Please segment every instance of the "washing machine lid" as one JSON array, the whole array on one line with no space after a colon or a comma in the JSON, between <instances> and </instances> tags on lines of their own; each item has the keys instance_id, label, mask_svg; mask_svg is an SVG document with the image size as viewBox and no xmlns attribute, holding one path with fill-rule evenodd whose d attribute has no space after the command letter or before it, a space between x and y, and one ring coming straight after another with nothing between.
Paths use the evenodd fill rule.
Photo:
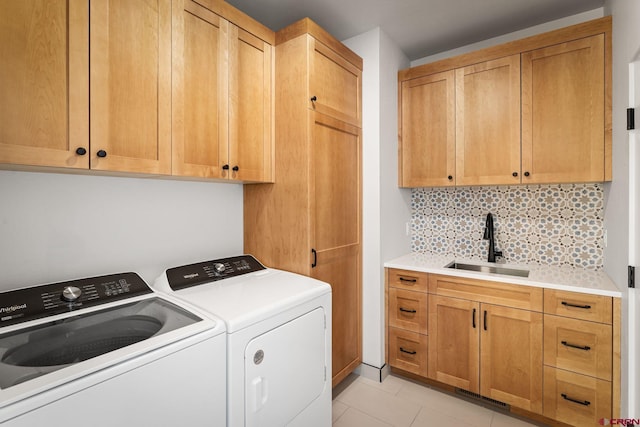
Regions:
<instances>
[{"instance_id":1,"label":"washing machine lid","mask_svg":"<svg viewBox=\"0 0 640 427\"><path fill-rule=\"evenodd\" d=\"M156 280L153 286L160 291L172 293L191 304L220 318L226 323L227 333L235 332L315 298L332 292L330 286L324 282L298 274L264 267L254 270L247 266L259 264L250 254L239 257L233 257L231 263L224 259L210 261L173 268L168 270ZM215 277L206 280L202 278L214 273ZM234 265L246 266L244 270L238 270ZM180 286L172 286L177 276ZM221 270L215 274L215 265ZM190 279L198 283L191 286ZM220 265L227 266L223 270Z\"/></svg>"}]
</instances>

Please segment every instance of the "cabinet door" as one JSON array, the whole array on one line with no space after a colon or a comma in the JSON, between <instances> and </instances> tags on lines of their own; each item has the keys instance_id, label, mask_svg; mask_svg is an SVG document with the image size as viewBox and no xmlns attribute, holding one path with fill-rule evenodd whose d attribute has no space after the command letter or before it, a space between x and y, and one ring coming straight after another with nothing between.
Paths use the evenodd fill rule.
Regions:
<instances>
[{"instance_id":1,"label":"cabinet door","mask_svg":"<svg viewBox=\"0 0 640 427\"><path fill-rule=\"evenodd\" d=\"M356 126L361 128L361 81L362 71L322 43L309 36L310 67L309 96L310 108L320 113L328 115L346 123Z\"/></svg>"},{"instance_id":2,"label":"cabinet door","mask_svg":"<svg viewBox=\"0 0 640 427\"><path fill-rule=\"evenodd\" d=\"M58 166L74 168L89 168L88 155L77 155L75 149L89 150L88 83L89 34L88 29L88 6L85 0L53 0L49 1L21 0L0 2L0 86L0 163L7 163L44 166Z\"/></svg>"},{"instance_id":3,"label":"cabinet door","mask_svg":"<svg viewBox=\"0 0 640 427\"><path fill-rule=\"evenodd\" d=\"M461 68L456 70L456 184L463 185L516 184L520 183L520 54Z\"/></svg>"},{"instance_id":4,"label":"cabinet door","mask_svg":"<svg viewBox=\"0 0 640 427\"><path fill-rule=\"evenodd\" d=\"M487 304L481 304L482 324L480 354L481 390L480 394L535 413L542 413L542 374L543 362L542 339L543 329L541 313Z\"/></svg>"},{"instance_id":5,"label":"cabinet door","mask_svg":"<svg viewBox=\"0 0 640 427\"><path fill-rule=\"evenodd\" d=\"M105 0L90 2L90 54L90 136L91 140L90 163L92 169L118 171L166 174L171 173L171 0L134 0L122 1Z\"/></svg>"},{"instance_id":6,"label":"cabinet door","mask_svg":"<svg viewBox=\"0 0 640 427\"><path fill-rule=\"evenodd\" d=\"M399 183L400 187L444 186L455 185L455 98L454 71L450 71L401 82L399 108L400 112L399 153Z\"/></svg>"},{"instance_id":7,"label":"cabinet door","mask_svg":"<svg viewBox=\"0 0 640 427\"><path fill-rule=\"evenodd\" d=\"M190 0L178 0L173 2L172 103L172 174L177 175L210 178L225 178L229 172L221 168L228 163L228 66L227 62L228 40L228 22L207 9Z\"/></svg>"},{"instance_id":8,"label":"cabinet door","mask_svg":"<svg viewBox=\"0 0 640 427\"><path fill-rule=\"evenodd\" d=\"M429 378L479 394L479 331L480 327L479 310L479 303L472 301L433 295L429 295L429 319L428 374Z\"/></svg>"},{"instance_id":9,"label":"cabinet door","mask_svg":"<svg viewBox=\"0 0 640 427\"><path fill-rule=\"evenodd\" d=\"M333 383L337 384L361 363L361 358L361 217L361 133L360 129L319 113L310 112L311 127L311 176L309 200L311 205L311 240L313 247L310 259L312 277L325 281L332 286L333 316Z\"/></svg>"},{"instance_id":10,"label":"cabinet door","mask_svg":"<svg viewBox=\"0 0 640 427\"><path fill-rule=\"evenodd\" d=\"M583 182L604 180L605 157L604 96L605 92L604 73L604 34L590 37L529 52L522 54L522 157L523 183Z\"/></svg>"},{"instance_id":11,"label":"cabinet door","mask_svg":"<svg viewBox=\"0 0 640 427\"><path fill-rule=\"evenodd\" d=\"M229 152L230 178L245 181L273 181L273 122L274 118L273 99L273 55L271 45L232 24L230 28L229 56L230 64L229 77L230 81L229 98Z\"/></svg>"}]
</instances>

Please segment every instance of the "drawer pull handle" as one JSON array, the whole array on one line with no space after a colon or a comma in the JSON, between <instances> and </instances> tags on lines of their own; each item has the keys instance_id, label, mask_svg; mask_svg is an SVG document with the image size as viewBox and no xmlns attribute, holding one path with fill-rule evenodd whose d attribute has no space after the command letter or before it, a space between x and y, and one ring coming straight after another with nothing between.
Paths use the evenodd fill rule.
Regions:
<instances>
[{"instance_id":1,"label":"drawer pull handle","mask_svg":"<svg viewBox=\"0 0 640 427\"><path fill-rule=\"evenodd\" d=\"M564 301L563 300L561 304L566 306L569 307L585 309L591 309L591 306L589 305L582 305L574 304Z\"/></svg>"},{"instance_id":2,"label":"drawer pull handle","mask_svg":"<svg viewBox=\"0 0 640 427\"><path fill-rule=\"evenodd\" d=\"M591 347L587 346L581 346L569 343L566 341L561 341L561 344L567 347L569 347L573 348L587 351L591 349Z\"/></svg>"},{"instance_id":3,"label":"drawer pull handle","mask_svg":"<svg viewBox=\"0 0 640 427\"><path fill-rule=\"evenodd\" d=\"M589 406L590 404L590 402L585 400L581 401L581 400L574 399L570 397L563 393L562 395L561 393L562 398L568 401L579 404L585 406Z\"/></svg>"},{"instance_id":4,"label":"drawer pull handle","mask_svg":"<svg viewBox=\"0 0 640 427\"><path fill-rule=\"evenodd\" d=\"M416 283L417 281L417 279L413 278L414 279L409 279L401 277L398 279L402 282Z\"/></svg>"},{"instance_id":5,"label":"drawer pull handle","mask_svg":"<svg viewBox=\"0 0 640 427\"><path fill-rule=\"evenodd\" d=\"M398 309L402 312L409 313L415 313L418 311L414 310L406 309L401 307Z\"/></svg>"},{"instance_id":6,"label":"drawer pull handle","mask_svg":"<svg viewBox=\"0 0 640 427\"><path fill-rule=\"evenodd\" d=\"M409 355L414 355L418 353L416 351L412 351L406 350L402 347L400 347L400 351L404 353L411 354Z\"/></svg>"}]
</instances>

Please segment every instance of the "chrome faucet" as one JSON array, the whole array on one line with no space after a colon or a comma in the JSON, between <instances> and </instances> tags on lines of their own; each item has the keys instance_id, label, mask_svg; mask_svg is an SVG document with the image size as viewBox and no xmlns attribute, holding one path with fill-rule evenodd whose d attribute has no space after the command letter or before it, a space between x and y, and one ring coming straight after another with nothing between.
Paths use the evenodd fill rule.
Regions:
<instances>
[{"instance_id":1,"label":"chrome faucet","mask_svg":"<svg viewBox=\"0 0 640 427\"><path fill-rule=\"evenodd\" d=\"M488 262L495 262L497 256L503 257L502 251L496 251L495 249L494 228L493 217L491 213L487 214L483 240L489 240L488 257Z\"/></svg>"}]
</instances>

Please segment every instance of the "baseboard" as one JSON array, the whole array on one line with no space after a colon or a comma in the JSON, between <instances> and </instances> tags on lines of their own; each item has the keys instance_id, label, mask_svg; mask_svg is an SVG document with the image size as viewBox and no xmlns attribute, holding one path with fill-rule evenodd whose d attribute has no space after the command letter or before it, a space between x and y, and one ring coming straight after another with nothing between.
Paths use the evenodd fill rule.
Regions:
<instances>
[{"instance_id":1,"label":"baseboard","mask_svg":"<svg viewBox=\"0 0 640 427\"><path fill-rule=\"evenodd\" d=\"M381 382L389 375L391 371L389 365L385 364L380 368L366 364L367 363L363 363L358 366L354 372L360 376L377 382Z\"/></svg>"}]
</instances>

